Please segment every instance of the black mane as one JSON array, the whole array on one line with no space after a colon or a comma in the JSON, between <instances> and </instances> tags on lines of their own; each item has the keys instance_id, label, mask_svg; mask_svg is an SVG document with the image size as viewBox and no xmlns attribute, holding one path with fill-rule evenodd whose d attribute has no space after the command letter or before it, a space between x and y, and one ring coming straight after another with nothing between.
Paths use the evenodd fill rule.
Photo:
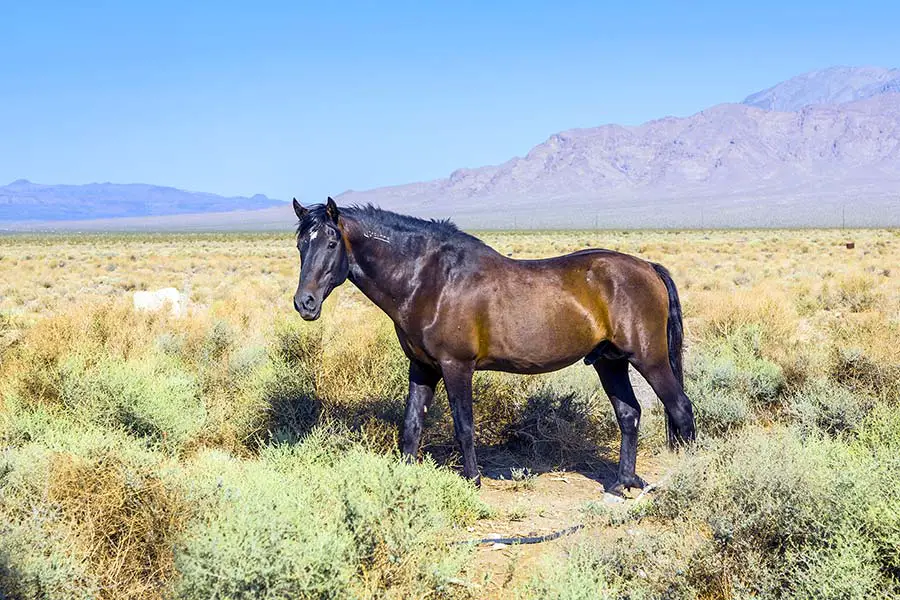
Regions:
<instances>
[{"instance_id":1,"label":"black mane","mask_svg":"<svg viewBox=\"0 0 900 600\"><path fill-rule=\"evenodd\" d=\"M406 235L419 234L443 241L453 241L457 243L475 243L483 245L480 240L459 230L449 219L424 219L396 213L376 207L370 203L363 206L353 205L338 208L341 215L363 223L369 230L377 233ZM298 237L303 235L313 227L328 222L324 204L309 206L307 215L298 223L296 233Z\"/></svg>"}]
</instances>

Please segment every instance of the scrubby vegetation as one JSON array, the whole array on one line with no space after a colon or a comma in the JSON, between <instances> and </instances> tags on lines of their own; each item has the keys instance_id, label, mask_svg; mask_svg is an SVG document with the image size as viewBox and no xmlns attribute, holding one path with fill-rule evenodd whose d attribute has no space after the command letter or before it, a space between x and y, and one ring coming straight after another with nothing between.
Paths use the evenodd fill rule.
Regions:
<instances>
[{"instance_id":1,"label":"scrubby vegetation","mask_svg":"<svg viewBox=\"0 0 900 600\"><path fill-rule=\"evenodd\" d=\"M679 466L670 485L654 501L629 517L629 527L646 528L647 534L608 545L586 543L575 548L570 561L549 580L530 584L539 597L590 598L599 596L645 598L888 598L900 595L900 565L897 561L900 544L900 503L895 492L900 479L899 439L900 411L881 407L860 424L860 435L843 441L818 432L806 435L791 426L778 425L767 429L752 425L724 438L709 440L702 449Z\"/></svg>"},{"instance_id":2,"label":"scrubby vegetation","mask_svg":"<svg viewBox=\"0 0 900 600\"><path fill-rule=\"evenodd\" d=\"M348 285L335 293L319 323L303 323L290 311L297 261L289 236L0 237L0 598L473 598L487 593L473 547L451 543L494 511L454 470L457 459L443 391L429 410L423 463L405 464L394 449L406 388L406 364L387 319ZM535 575L506 593L523 598L884 598L900 595L900 347L900 282L888 266L900 263L900 234L886 231L855 232L856 251L845 250L839 231L702 233L510 232L484 236L501 251L519 257L550 255L592 246L615 248L667 264L679 284L686 312L688 390L695 402L702 441L677 457L660 491L617 511L602 504L588 505L589 527ZM505 469L521 494L534 488L535 474L552 468L593 470L616 458L618 430L593 370L577 365L549 376L523 377L481 373L476 377L478 440L483 467ZM187 318L133 311L127 292L174 285L191 288L192 308ZM644 412L641 456L666 453L658 407Z\"/></svg>"}]
</instances>

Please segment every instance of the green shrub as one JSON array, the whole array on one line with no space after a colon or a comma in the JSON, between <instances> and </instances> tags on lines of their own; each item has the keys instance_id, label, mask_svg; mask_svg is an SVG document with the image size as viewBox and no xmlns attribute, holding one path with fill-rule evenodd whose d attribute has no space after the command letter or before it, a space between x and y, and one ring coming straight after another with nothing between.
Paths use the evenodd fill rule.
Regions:
<instances>
[{"instance_id":1,"label":"green shrub","mask_svg":"<svg viewBox=\"0 0 900 600\"><path fill-rule=\"evenodd\" d=\"M196 493L206 506L178 549L177 562L181 574L179 598L346 598L379 596L410 597L426 594L446 596L466 590L454 587L449 580L461 570L468 551L464 547L448 548L438 534L455 525L466 524L486 512L472 488L457 476L429 465L409 465L392 458L372 454L357 445L337 448L328 442L329 433L320 430L298 445L265 448L258 462L236 462L214 451L203 455L195 467L199 483Z\"/></svg>"},{"instance_id":2,"label":"green shrub","mask_svg":"<svg viewBox=\"0 0 900 600\"><path fill-rule=\"evenodd\" d=\"M719 435L732 430L753 419L755 413L770 407L778 401L787 385L782 367L761 356L761 334L755 326L747 326L724 336L703 341L692 349L686 370L686 390L696 407L698 425L704 432Z\"/></svg>"},{"instance_id":3,"label":"green shrub","mask_svg":"<svg viewBox=\"0 0 900 600\"><path fill-rule=\"evenodd\" d=\"M99 585L89 576L86 558L77 554L69 545L65 534L45 511L36 511L27 518L11 518L3 506L4 500L0 500L0 513L5 521L0 526L0 598L12 600L93 600L99 596Z\"/></svg>"},{"instance_id":4,"label":"green shrub","mask_svg":"<svg viewBox=\"0 0 900 600\"><path fill-rule=\"evenodd\" d=\"M705 435L719 436L742 426L748 422L751 412L747 398L741 395L730 392L725 392L717 394L709 394L699 393L694 396L694 407L698 430Z\"/></svg>"},{"instance_id":5,"label":"green shrub","mask_svg":"<svg viewBox=\"0 0 900 600\"><path fill-rule=\"evenodd\" d=\"M406 464L395 457L374 454L344 428L316 429L298 444L262 447L257 459L240 459L218 450L205 450L193 458L167 459L124 431L76 423L47 412L42 419L22 419L19 429L28 431L32 441L6 452L0 462L0 591L14 599L162 597L173 584L180 598L468 597L471 588L462 584L470 548L446 545L452 530L488 514L472 486L453 473L430 464ZM183 536L173 537L187 518L191 523Z\"/></svg>"},{"instance_id":6,"label":"green shrub","mask_svg":"<svg viewBox=\"0 0 900 600\"><path fill-rule=\"evenodd\" d=\"M559 600L616 600L627 596L629 591L627 584L613 572L609 559L609 552L599 544L581 544L574 547L563 564L546 569L542 575L531 578L520 591L520 597L531 598L553 598Z\"/></svg>"},{"instance_id":7,"label":"green shrub","mask_svg":"<svg viewBox=\"0 0 900 600\"><path fill-rule=\"evenodd\" d=\"M860 392L853 392L837 384L824 380L816 380L790 395L785 402L788 413L799 426L806 431L821 430L833 435L856 430L874 406L874 400Z\"/></svg>"},{"instance_id":8,"label":"green shrub","mask_svg":"<svg viewBox=\"0 0 900 600\"><path fill-rule=\"evenodd\" d=\"M851 390L871 395L883 401L894 403L900 402L900 347L896 342L900 333L900 321L886 318L880 314L872 312L858 315L844 315L831 324L830 336L832 340L828 373L831 378Z\"/></svg>"},{"instance_id":9,"label":"green shrub","mask_svg":"<svg viewBox=\"0 0 900 600\"><path fill-rule=\"evenodd\" d=\"M253 346L244 346L236 349L230 358L228 366L229 375L233 379L238 380L253 374L255 370L264 367L268 359L267 351L265 347L252 345Z\"/></svg>"},{"instance_id":10,"label":"green shrub","mask_svg":"<svg viewBox=\"0 0 900 600\"><path fill-rule=\"evenodd\" d=\"M154 344L156 349L162 353L171 356L179 356L184 352L185 344L185 340L183 335L178 335L170 332L166 332L157 336Z\"/></svg>"},{"instance_id":11,"label":"green shrub","mask_svg":"<svg viewBox=\"0 0 900 600\"><path fill-rule=\"evenodd\" d=\"M859 477L864 477L871 490L867 498L864 531L876 544L877 555L888 572L892 573L895 580L900 581L900 496L896 493L900 485L900 407L882 404L875 407L870 415L857 429L857 439L854 448L860 459Z\"/></svg>"},{"instance_id":12,"label":"green shrub","mask_svg":"<svg viewBox=\"0 0 900 600\"><path fill-rule=\"evenodd\" d=\"M784 388L785 382L782 370L778 365L762 357L761 350L761 334L756 327L746 327L720 340L699 344L688 372L690 378L704 391L718 391L725 390L746 395L756 408L775 401Z\"/></svg>"},{"instance_id":13,"label":"green shrub","mask_svg":"<svg viewBox=\"0 0 900 600\"><path fill-rule=\"evenodd\" d=\"M229 324L223 321L216 321L207 331L202 343L200 353L200 359L206 363L210 363L220 360L232 347L234 334Z\"/></svg>"},{"instance_id":14,"label":"green shrub","mask_svg":"<svg viewBox=\"0 0 900 600\"><path fill-rule=\"evenodd\" d=\"M108 359L90 367L76 358L65 361L61 367L60 400L66 408L84 421L106 426L121 427L133 434L170 449L179 449L203 429L206 414L195 378L181 368L172 359L150 355L140 360L124 361Z\"/></svg>"},{"instance_id":15,"label":"green shrub","mask_svg":"<svg viewBox=\"0 0 900 600\"><path fill-rule=\"evenodd\" d=\"M641 510L630 510L622 524L635 534L595 540L588 537L575 545L562 564L550 564L544 571L550 575L521 587L522 598L577 598L610 597L685 599L708 598L790 598L857 599L897 597L900 592L900 502L896 490L900 483L900 408L881 405L858 424L856 438L828 438L813 429L804 432L779 425L772 428L747 427L720 439L706 439L676 468L667 487ZM600 523L615 525L608 517Z\"/></svg>"},{"instance_id":16,"label":"green shrub","mask_svg":"<svg viewBox=\"0 0 900 600\"><path fill-rule=\"evenodd\" d=\"M275 327L271 349L273 356L281 362L292 367L303 368L316 359L321 353L323 342L323 328L318 324L310 324L303 322L299 322L295 319L278 320Z\"/></svg>"},{"instance_id":17,"label":"green shrub","mask_svg":"<svg viewBox=\"0 0 900 600\"><path fill-rule=\"evenodd\" d=\"M802 553L792 556L788 559L789 563L795 566L791 579L785 581L786 592L785 596L791 598L831 598L835 599L856 598L862 600L870 598L889 598L880 584L884 581L883 575L880 571L876 545L870 540L857 536L846 537L839 535L827 546L805 548Z\"/></svg>"},{"instance_id":18,"label":"green shrub","mask_svg":"<svg viewBox=\"0 0 900 600\"><path fill-rule=\"evenodd\" d=\"M868 527L881 525L871 518L871 506L897 505L873 483L871 457L840 442L811 435L802 437L792 430L779 428L770 430L749 429L711 448L683 466L673 478L671 487L662 493L654 507L657 515L687 523L702 523L711 533L706 552L699 552L691 568L708 576L722 563L729 567L721 576L720 586L745 594L810 596L817 576L831 568L833 595L816 597L863 597L892 587L890 553ZM900 480L880 472L879 482Z\"/></svg>"},{"instance_id":19,"label":"green shrub","mask_svg":"<svg viewBox=\"0 0 900 600\"><path fill-rule=\"evenodd\" d=\"M900 364L882 362L870 356L866 349L852 346L850 347L838 347L833 350L829 374L834 380L851 389L863 393L873 393L887 400L897 402L900 398Z\"/></svg>"}]
</instances>

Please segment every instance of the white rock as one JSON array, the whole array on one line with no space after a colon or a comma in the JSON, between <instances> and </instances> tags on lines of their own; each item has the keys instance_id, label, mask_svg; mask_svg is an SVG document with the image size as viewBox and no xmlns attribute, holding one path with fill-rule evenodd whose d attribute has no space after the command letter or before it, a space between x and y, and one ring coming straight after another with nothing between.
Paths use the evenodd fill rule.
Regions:
<instances>
[{"instance_id":1,"label":"white rock","mask_svg":"<svg viewBox=\"0 0 900 600\"><path fill-rule=\"evenodd\" d=\"M187 297L174 288L164 288L154 291L138 291L134 293L133 300L134 308L138 310L152 312L158 312L164 309L168 306L172 316L177 317L183 316L186 312L187 306Z\"/></svg>"}]
</instances>

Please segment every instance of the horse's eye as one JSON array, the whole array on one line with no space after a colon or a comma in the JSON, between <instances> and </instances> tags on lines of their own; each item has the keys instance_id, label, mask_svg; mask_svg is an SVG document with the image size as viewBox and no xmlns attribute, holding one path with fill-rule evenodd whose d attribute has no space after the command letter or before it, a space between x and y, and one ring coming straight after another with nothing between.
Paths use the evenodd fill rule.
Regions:
<instances>
[{"instance_id":1,"label":"horse's eye","mask_svg":"<svg viewBox=\"0 0 900 600\"><path fill-rule=\"evenodd\" d=\"M329 249L333 249L337 246L337 242L338 241L333 240L329 241L328 246Z\"/></svg>"}]
</instances>

